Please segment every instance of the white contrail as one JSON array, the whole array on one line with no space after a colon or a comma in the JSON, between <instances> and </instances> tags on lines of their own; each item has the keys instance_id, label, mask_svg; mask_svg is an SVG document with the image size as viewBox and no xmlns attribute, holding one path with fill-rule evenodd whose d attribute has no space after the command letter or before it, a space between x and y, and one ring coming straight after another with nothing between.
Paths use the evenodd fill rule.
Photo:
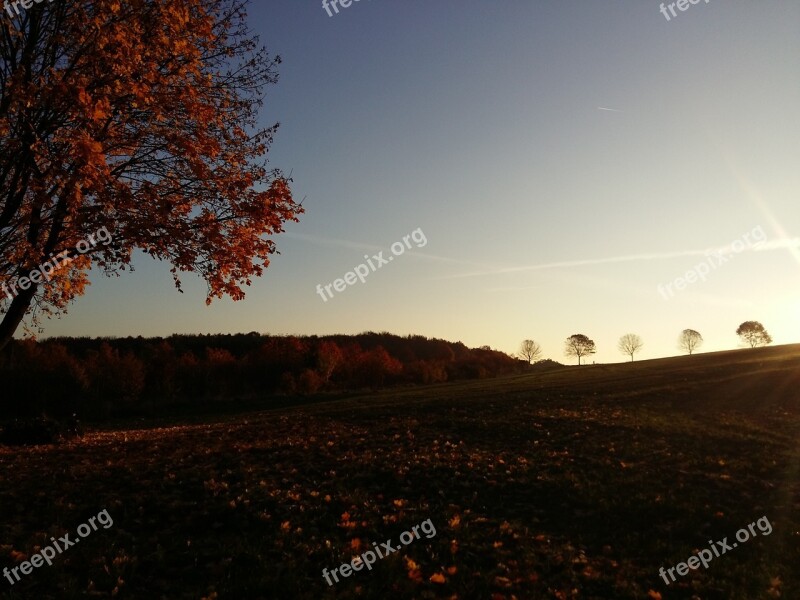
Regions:
<instances>
[{"instance_id":1,"label":"white contrail","mask_svg":"<svg viewBox=\"0 0 800 600\"><path fill-rule=\"evenodd\" d=\"M772 241L766 241L752 247L753 251L766 251L780 249L796 249L800 248L800 237L780 239Z\"/></svg>"},{"instance_id":2,"label":"white contrail","mask_svg":"<svg viewBox=\"0 0 800 600\"><path fill-rule=\"evenodd\" d=\"M600 110L605 111L616 112L621 113L625 111L611 108L603 107L598 106L597 109Z\"/></svg>"},{"instance_id":3,"label":"white contrail","mask_svg":"<svg viewBox=\"0 0 800 600\"><path fill-rule=\"evenodd\" d=\"M726 254L732 252L730 245L707 249L638 254L592 259L581 259L512 267L498 267L485 263L418 252L412 253L417 257L433 261L475 267L483 270L466 273L445 276L436 279L455 279L551 269L652 260L665 260L690 256L698 256L707 257L711 252ZM338 247L354 250L382 250L381 246L313 235L285 232L280 235L319 245ZM770 251L784 249L797 250L800 246L800 238L791 238L787 237L758 243L746 249L750 251Z\"/></svg>"},{"instance_id":4,"label":"white contrail","mask_svg":"<svg viewBox=\"0 0 800 600\"><path fill-rule=\"evenodd\" d=\"M533 265L509 267L447 276L443 279L453 279L512 273L550 269L637 261L658 260L663 260L691 256L701 256L706 257L711 253L727 254L733 252L728 245L723 247L694 250L639 254L592 259L586 259L545 263ZM751 251L763 251L783 249L789 247L796 247L800 240L789 238L778 240L774 240L757 244L745 249Z\"/></svg>"},{"instance_id":5,"label":"white contrail","mask_svg":"<svg viewBox=\"0 0 800 600\"><path fill-rule=\"evenodd\" d=\"M279 235L318 245L333 247L338 247L352 250L367 251L374 251L385 250L386 247L377 245L321 236L288 232L284 232ZM436 255L425 252L421 252L419 248L413 248L406 252L413 256L427 260L454 264L486 269L494 267L491 264L484 262L471 261L467 260Z\"/></svg>"}]
</instances>

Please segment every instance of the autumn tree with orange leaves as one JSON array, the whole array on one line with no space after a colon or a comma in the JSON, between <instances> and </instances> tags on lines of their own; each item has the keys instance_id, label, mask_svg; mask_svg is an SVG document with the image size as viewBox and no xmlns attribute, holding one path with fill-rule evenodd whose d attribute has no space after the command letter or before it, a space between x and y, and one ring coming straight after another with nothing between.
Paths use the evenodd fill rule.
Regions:
<instances>
[{"instance_id":1,"label":"autumn tree with orange leaves","mask_svg":"<svg viewBox=\"0 0 800 600\"><path fill-rule=\"evenodd\" d=\"M291 198L290 179L279 170L268 170L266 156L278 124L264 129L257 123L266 85L275 83L280 56L270 56L247 27L244 0L73 0L36 4L12 18L3 13L0 32L0 285L13 283L65 250L75 259L54 272L51 280L34 283L14 296L0 292L0 349L6 345L28 314L27 327L38 324L42 315L58 314L85 289L91 265L113 275L128 268L135 248L157 259L169 261L176 287L181 288L180 272L196 272L208 283L207 302L227 295L238 301L253 278L262 274L276 248L272 237L304 210ZM75 245L105 226L114 240L78 257Z\"/></svg>"}]
</instances>

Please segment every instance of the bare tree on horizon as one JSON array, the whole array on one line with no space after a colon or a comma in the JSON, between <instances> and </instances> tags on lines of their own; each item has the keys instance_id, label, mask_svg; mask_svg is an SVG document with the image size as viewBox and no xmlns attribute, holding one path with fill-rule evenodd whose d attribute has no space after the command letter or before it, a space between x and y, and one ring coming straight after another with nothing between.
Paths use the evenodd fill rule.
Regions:
<instances>
[{"instance_id":1,"label":"bare tree on horizon","mask_svg":"<svg viewBox=\"0 0 800 600\"><path fill-rule=\"evenodd\" d=\"M578 364L580 367L582 357L586 355L596 353L596 349L595 342L583 334L574 334L565 340L565 354L570 357L578 357Z\"/></svg>"},{"instance_id":2,"label":"bare tree on horizon","mask_svg":"<svg viewBox=\"0 0 800 600\"><path fill-rule=\"evenodd\" d=\"M527 360L529 364L531 364L540 358L542 354L541 346L533 340L527 339L521 343L519 354L520 358Z\"/></svg>"},{"instance_id":3,"label":"bare tree on horizon","mask_svg":"<svg viewBox=\"0 0 800 600\"><path fill-rule=\"evenodd\" d=\"M689 355L692 355L694 351L702 345L703 339L700 333L691 329L684 329L679 337L679 348L688 352Z\"/></svg>"},{"instance_id":4,"label":"bare tree on horizon","mask_svg":"<svg viewBox=\"0 0 800 600\"><path fill-rule=\"evenodd\" d=\"M635 353L643 347L643 341L637 334L628 333L621 337L618 343L618 347L621 352L631 357L631 362L633 362Z\"/></svg>"},{"instance_id":5,"label":"bare tree on horizon","mask_svg":"<svg viewBox=\"0 0 800 600\"><path fill-rule=\"evenodd\" d=\"M737 328L736 333L740 338L752 348L759 346L765 346L771 343L772 339L762 324L757 321L745 321Z\"/></svg>"}]
</instances>

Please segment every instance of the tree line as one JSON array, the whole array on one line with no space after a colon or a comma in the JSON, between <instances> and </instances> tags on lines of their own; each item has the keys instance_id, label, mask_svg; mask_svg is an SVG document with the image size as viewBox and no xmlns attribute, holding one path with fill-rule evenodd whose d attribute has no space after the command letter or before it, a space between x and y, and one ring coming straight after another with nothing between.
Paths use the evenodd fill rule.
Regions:
<instances>
[{"instance_id":1,"label":"tree line","mask_svg":"<svg viewBox=\"0 0 800 600\"><path fill-rule=\"evenodd\" d=\"M82 418L129 414L148 414L173 405L189 405L278 394L288 395L384 388L391 386L486 378L520 371L522 361L487 347L471 349L462 344L418 336L402 336L371 332L353 336L339 335L319 337L271 336L255 333L231 335L176 335L166 338L57 338L40 341L14 339L0 356L0 379L5 385L0 401L0 416L25 416L45 413L61 418L77 412Z\"/></svg>"},{"instance_id":2,"label":"tree line","mask_svg":"<svg viewBox=\"0 0 800 600\"><path fill-rule=\"evenodd\" d=\"M773 340L763 325L757 321L745 321L737 328L736 333L744 344L753 348L770 344ZM577 358L579 366L583 357L596 353L596 345L594 341L584 334L573 334L566 339L564 353L567 357ZM702 345L703 339L700 333L692 329L684 329L678 337L678 347L690 355ZM617 347L620 352L630 357L632 362L636 353L643 347L644 343L640 336L631 332L622 336L618 342ZM531 364L540 360L543 352L541 345L530 339L522 340L518 354L519 358Z\"/></svg>"}]
</instances>

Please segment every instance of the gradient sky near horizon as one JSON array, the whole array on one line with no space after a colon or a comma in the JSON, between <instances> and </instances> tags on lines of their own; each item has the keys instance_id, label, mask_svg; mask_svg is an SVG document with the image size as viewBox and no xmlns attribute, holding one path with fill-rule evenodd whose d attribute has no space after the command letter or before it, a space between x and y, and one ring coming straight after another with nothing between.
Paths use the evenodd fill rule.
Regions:
<instances>
[{"instance_id":1,"label":"gradient sky near horizon","mask_svg":"<svg viewBox=\"0 0 800 600\"><path fill-rule=\"evenodd\" d=\"M562 345L569 334L584 333L597 342L596 362L624 361L616 346L621 334L636 332L646 342L639 359L676 355L679 331L693 327L705 337L704 351L737 348L736 327L745 320L761 320L778 344L800 342L800 2L701 1L667 22L654 0L485 2L359 0L330 18L317 0L256 0L248 20L270 51L282 55L279 84L268 89L263 124L282 123L270 153L271 165L292 173L296 200L305 199L306 214L275 240L281 253L239 303L227 299L205 306L205 282L185 275L183 295L174 290L168 265L137 254L134 273L108 279L93 273L91 286L62 319L45 322L44 336L165 336L174 333L259 332L277 334L323 334L377 331L438 337L515 353L522 338L537 339L547 357L566 363ZM363 261L420 227L428 241L325 302L315 292ZM707 250L728 246L760 227L768 240L762 247L746 249L667 300L657 291L705 260Z\"/></svg>"}]
</instances>

